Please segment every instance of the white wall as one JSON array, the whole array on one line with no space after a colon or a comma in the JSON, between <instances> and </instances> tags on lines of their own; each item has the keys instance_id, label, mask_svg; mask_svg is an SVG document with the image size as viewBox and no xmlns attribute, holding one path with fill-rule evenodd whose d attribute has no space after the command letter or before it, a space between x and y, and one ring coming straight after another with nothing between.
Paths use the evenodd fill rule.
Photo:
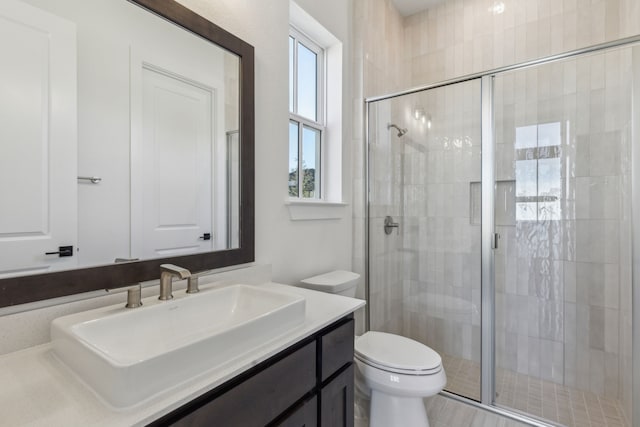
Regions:
<instances>
[{"instance_id":1,"label":"white wall","mask_svg":"<svg viewBox=\"0 0 640 427\"><path fill-rule=\"evenodd\" d=\"M289 0L219 0L214 2L207 0L178 0L183 4L254 46L255 50L256 178L256 261L273 265L273 281L292 283L309 276L332 269L351 269L352 233L352 206L343 210L343 218L334 220L290 221L288 210L284 203L287 196L288 144L288 46ZM343 99L343 200L351 204L351 166L350 145L351 138L350 74L350 27L352 8L352 0L328 0L321 2L310 0L298 0L298 4L343 43L344 90Z\"/></svg>"}]
</instances>

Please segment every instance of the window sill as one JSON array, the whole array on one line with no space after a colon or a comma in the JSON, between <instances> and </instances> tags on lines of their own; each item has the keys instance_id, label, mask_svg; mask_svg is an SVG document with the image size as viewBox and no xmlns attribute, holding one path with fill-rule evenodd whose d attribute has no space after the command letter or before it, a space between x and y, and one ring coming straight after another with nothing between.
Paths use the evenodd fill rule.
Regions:
<instances>
[{"instance_id":1,"label":"window sill","mask_svg":"<svg viewBox=\"0 0 640 427\"><path fill-rule=\"evenodd\" d=\"M344 218L348 204L343 202L335 202L320 200L310 200L289 199L284 202L288 208L291 221L310 220L331 220Z\"/></svg>"}]
</instances>

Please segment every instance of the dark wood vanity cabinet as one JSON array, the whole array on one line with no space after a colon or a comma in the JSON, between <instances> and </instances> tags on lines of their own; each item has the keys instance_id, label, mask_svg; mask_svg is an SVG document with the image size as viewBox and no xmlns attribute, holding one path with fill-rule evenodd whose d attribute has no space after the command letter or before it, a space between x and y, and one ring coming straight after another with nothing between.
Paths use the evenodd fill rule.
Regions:
<instances>
[{"instance_id":1,"label":"dark wood vanity cabinet","mask_svg":"<svg viewBox=\"0 0 640 427\"><path fill-rule=\"evenodd\" d=\"M235 378L188 403L149 425L152 426L185 426L256 427L271 426L294 427L353 427L354 371L353 361L354 343L354 317L349 315L254 367Z\"/></svg>"},{"instance_id":2,"label":"dark wood vanity cabinet","mask_svg":"<svg viewBox=\"0 0 640 427\"><path fill-rule=\"evenodd\" d=\"M320 425L324 427L337 426L353 426L354 420L354 403L353 399L354 391L354 366L352 362L350 365L343 370L330 382L324 386L320 392Z\"/></svg>"}]
</instances>

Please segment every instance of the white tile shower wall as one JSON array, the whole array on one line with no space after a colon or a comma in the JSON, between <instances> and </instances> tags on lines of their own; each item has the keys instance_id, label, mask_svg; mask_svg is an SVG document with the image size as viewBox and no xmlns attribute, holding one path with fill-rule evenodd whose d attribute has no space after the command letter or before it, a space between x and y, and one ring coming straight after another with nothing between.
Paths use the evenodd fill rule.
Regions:
<instances>
[{"instance_id":1,"label":"white tile shower wall","mask_svg":"<svg viewBox=\"0 0 640 427\"><path fill-rule=\"evenodd\" d=\"M407 86L426 84L564 52L630 36L640 34L640 4L635 0L526 0L504 0L504 13L494 13L491 7L492 2L481 0L454 0L405 18L405 45L408 52L407 67L411 69L411 76Z\"/></svg>"},{"instance_id":2,"label":"white tile shower wall","mask_svg":"<svg viewBox=\"0 0 640 427\"><path fill-rule=\"evenodd\" d=\"M405 87L409 71L404 66L405 55L403 46L404 30L402 18L389 0L354 0L353 47L353 134L352 146L353 170L353 203L354 209L353 236L354 240L353 261L354 271L365 274L365 250L364 245L366 208L365 203L365 185L364 166L366 152L364 146L364 97L399 90ZM402 310L399 304L401 300L402 284L400 279L398 250L402 237L395 234L389 236L381 235L384 215L399 215L399 202L392 204L397 211L392 211L392 205L372 202L371 239L381 239L384 249L379 253L374 251L370 254L371 268L370 287L371 297L369 309L380 316L372 316L372 329L383 330L395 330L401 322ZM390 166L380 162L391 159L391 153L378 151L372 153L372 166L386 168L374 186L379 200L383 188L391 196L392 177ZM357 291L364 297L364 280ZM382 135L389 136L385 126ZM361 333L364 327L361 323L358 328ZM393 190L394 197L398 197L398 192ZM380 125L386 126L386 120Z\"/></svg>"}]
</instances>

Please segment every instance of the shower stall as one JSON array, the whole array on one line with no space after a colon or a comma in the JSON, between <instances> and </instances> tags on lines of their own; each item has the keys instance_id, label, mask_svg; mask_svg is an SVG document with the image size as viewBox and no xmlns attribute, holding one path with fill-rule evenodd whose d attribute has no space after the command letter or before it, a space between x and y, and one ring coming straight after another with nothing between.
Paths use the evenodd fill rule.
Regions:
<instances>
[{"instance_id":1,"label":"shower stall","mask_svg":"<svg viewBox=\"0 0 640 427\"><path fill-rule=\"evenodd\" d=\"M633 426L633 388L638 386L638 329L637 303L640 278L640 49L637 38L607 44L366 101L367 165L367 328L403 335L428 345L442 356L448 379L446 394L537 425L598 426Z\"/></svg>"}]
</instances>

